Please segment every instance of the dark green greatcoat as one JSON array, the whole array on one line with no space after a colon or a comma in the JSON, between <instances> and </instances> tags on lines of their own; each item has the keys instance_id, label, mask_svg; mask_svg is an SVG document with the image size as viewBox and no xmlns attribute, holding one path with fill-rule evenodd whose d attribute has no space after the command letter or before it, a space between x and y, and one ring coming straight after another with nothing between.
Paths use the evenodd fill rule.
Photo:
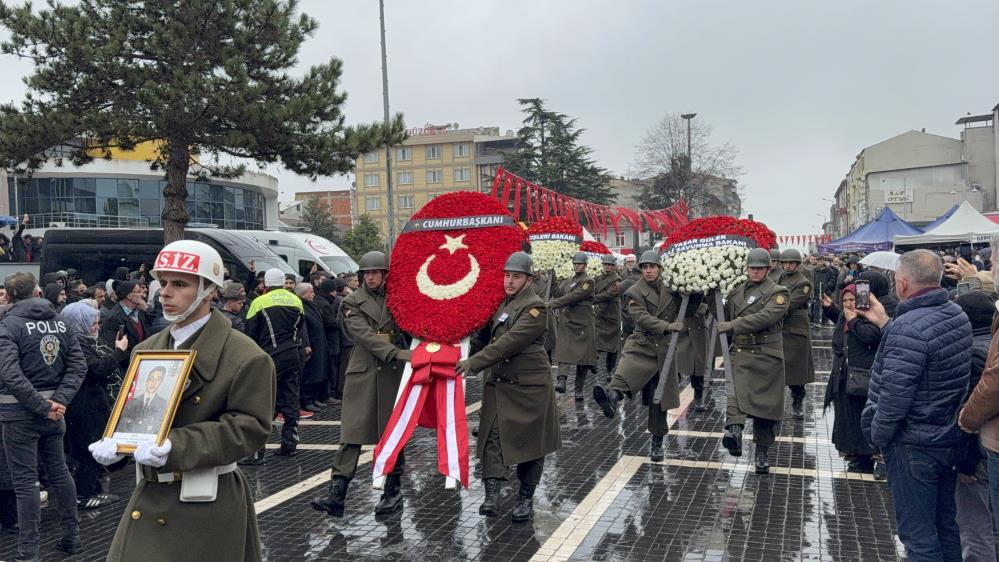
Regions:
<instances>
[{"instance_id":1,"label":"dark green greatcoat","mask_svg":"<svg viewBox=\"0 0 999 562\"><path fill-rule=\"evenodd\" d=\"M596 349L600 352L617 352L620 344L621 330L621 313L619 289L622 281L616 271L600 275L594 282L593 308L595 317Z\"/></svg>"},{"instance_id":2,"label":"dark green greatcoat","mask_svg":"<svg viewBox=\"0 0 999 562\"><path fill-rule=\"evenodd\" d=\"M595 320L592 304L594 283L585 270L559 283L558 297L549 301L549 310L559 310L554 357L554 362L584 366L596 366L597 360L595 341Z\"/></svg>"},{"instance_id":3,"label":"dark green greatcoat","mask_svg":"<svg viewBox=\"0 0 999 562\"><path fill-rule=\"evenodd\" d=\"M644 280L639 280L626 293L628 311L635 324L634 332L625 340L619 363L615 370L615 379L620 378L626 382L630 393L635 397L656 376L665 361L671 333L666 332L667 325L677 320L681 299L679 295L671 292L660 279L653 286ZM660 406L663 411L679 406L679 381L675 368L668 368L669 377Z\"/></svg>"},{"instance_id":4,"label":"dark green greatcoat","mask_svg":"<svg viewBox=\"0 0 999 562\"><path fill-rule=\"evenodd\" d=\"M360 288L343 299L339 319L354 344L344 376L345 380L342 403L340 442L350 444L376 444L391 415L401 381L405 363L395 359L404 343L403 337L386 305L384 290L372 291L362 284Z\"/></svg>"},{"instance_id":5,"label":"dark green greatcoat","mask_svg":"<svg viewBox=\"0 0 999 562\"><path fill-rule=\"evenodd\" d=\"M197 352L189 383L181 398L169 437L172 446L164 468L141 467L145 474L179 472L227 465L252 454L264 446L270 432L275 396L275 368L271 358L248 337L233 329L230 320L214 309L207 324L182 345L181 349L193 349ZM251 488L241 470L219 476L217 499L213 502L180 502L181 483L151 483L142 478L135 488L120 521L108 554L109 561L255 561L261 559L260 539ZM135 351L172 350L172 339L167 328L136 346Z\"/></svg>"},{"instance_id":6,"label":"dark green greatcoat","mask_svg":"<svg viewBox=\"0 0 999 562\"><path fill-rule=\"evenodd\" d=\"M685 330L679 334L676 365L679 374L693 376L703 376L705 371L705 363L707 351L707 341L709 334L705 324L708 306L702 302L697 302L701 299L700 295L691 295L687 311L683 320Z\"/></svg>"},{"instance_id":7,"label":"dark green greatcoat","mask_svg":"<svg viewBox=\"0 0 999 562\"><path fill-rule=\"evenodd\" d=\"M551 295L545 295L548 291L549 279L552 273L540 271L535 274L531 284L536 295L544 300L544 299L552 297L557 289L557 286L553 279L551 285ZM555 314L548 314L548 327L545 340L545 348L547 352L552 352L555 347L557 324Z\"/></svg>"},{"instance_id":8,"label":"dark green greatcoat","mask_svg":"<svg viewBox=\"0 0 999 562\"><path fill-rule=\"evenodd\" d=\"M779 284L789 290L789 305L782 329L785 372L785 384L790 385L803 385L815 382L815 374L810 335L810 324L808 309L812 294L812 281L801 269L793 273L784 273Z\"/></svg>"},{"instance_id":9,"label":"dark green greatcoat","mask_svg":"<svg viewBox=\"0 0 999 562\"><path fill-rule=\"evenodd\" d=\"M726 304L726 317L731 319L733 330L729 334L732 341L731 355L736 408L744 414L765 419L780 420L782 416L785 382L781 328L788 306L788 290L765 277L761 283L743 282L729 293Z\"/></svg>"},{"instance_id":10,"label":"dark green greatcoat","mask_svg":"<svg viewBox=\"0 0 999 562\"><path fill-rule=\"evenodd\" d=\"M548 313L544 302L529 285L514 298L505 300L487 325L473 337L472 346L474 353L467 361L473 372L483 372L485 377L477 452L478 458L482 458L487 436L493 424L497 423L504 465L509 466L540 458L559 449L561 445L558 413L553 388L550 365L544 347Z\"/></svg>"}]
</instances>

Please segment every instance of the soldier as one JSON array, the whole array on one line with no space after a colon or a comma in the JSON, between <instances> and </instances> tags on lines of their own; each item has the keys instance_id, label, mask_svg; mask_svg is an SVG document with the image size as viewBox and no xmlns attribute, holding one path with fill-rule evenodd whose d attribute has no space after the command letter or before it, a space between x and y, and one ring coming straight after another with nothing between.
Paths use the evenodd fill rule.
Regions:
<instances>
[{"instance_id":1,"label":"soldier","mask_svg":"<svg viewBox=\"0 0 999 562\"><path fill-rule=\"evenodd\" d=\"M603 274L594 281L594 295L593 299L596 331L596 350L606 354L606 370L608 374L612 373L617 361L617 354L621 333L621 312L619 292L622 281L616 270L616 258L609 254L602 257Z\"/></svg>"},{"instance_id":2,"label":"soldier","mask_svg":"<svg viewBox=\"0 0 999 562\"><path fill-rule=\"evenodd\" d=\"M812 284L801 268L802 257L797 249L787 249L782 252L782 261L784 273L778 283L789 290L789 303L787 315L784 320L782 331L784 353L785 379L792 396L792 412L795 419L804 419L803 404L806 392L806 385L815 381L814 365L811 352L810 329L808 314L808 308L812 293Z\"/></svg>"},{"instance_id":3,"label":"soldier","mask_svg":"<svg viewBox=\"0 0 999 562\"><path fill-rule=\"evenodd\" d=\"M754 419L755 464L757 474L769 473L767 453L775 438L775 426L782 417L785 384L781 327L787 311L789 297L787 289L773 282L768 276L769 256L766 250L757 248L750 251L747 261L748 278L729 293L726 304L726 317L732 320L718 322L719 333L731 332L734 336L731 354L734 395L728 397L726 428L723 444L733 456L742 456L742 433L747 415Z\"/></svg>"},{"instance_id":4,"label":"soldier","mask_svg":"<svg viewBox=\"0 0 999 562\"><path fill-rule=\"evenodd\" d=\"M626 396L632 397L640 391L648 408L648 428L652 436L650 457L654 462L663 460L662 440L668 430L666 411L679 406L679 382L674 368L667 368L670 378L660 404L653 403L652 394L658 384L660 370L664 362L668 347L668 336L670 332L681 332L684 328L683 322L678 320L680 301L679 295L670 292L661 277L662 267L657 250L648 250L642 254L639 264L643 278L629 289L626 295L628 302L628 311L635 325L635 330L627 339L622 350L622 357L607 388L597 384L593 391L594 400L600 405L606 417L613 418L616 414L618 402Z\"/></svg>"},{"instance_id":5,"label":"soldier","mask_svg":"<svg viewBox=\"0 0 999 562\"><path fill-rule=\"evenodd\" d=\"M318 511L324 511L335 517L343 517L347 489L356 472L362 444L377 444L393 410L405 362L410 361L411 353L386 304L385 284L389 269L388 259L382 251L371 251L362 256L358 269L365 279L363 285L343 299L338 321L355 343L345 372L345 387L343 391L339 450L335 459L328 494L312 500L311 506ZM387 476L384 491L375 509L376 515L386 515L402 509L401 474L405 464L404 451L400 451L393 471Z\"/></svg>"},{"instance_id":6,"label":"soldier","mask_svg":"<svg viewBox=\"0 0 999 562\"><path fill-rule=\"evenodd\" d=\"M768 277L776 283L779 283L779 279L783 274L782 264L780 258L781 254L779 249L774 248L769 251L769 268Z\"/></svg>"},{"instance_id":7,"label":"soldier","mask_svg":"<svg viewBox=\"0 0 999 562\"><path fill-rule=\"evenodd\" d=\"M549 310L565 309L560 312L557 325L554 361L561 364L563 368L569 365L575 365L575 401L582 401L587 370L596 371L595 320L592 304L594 284L586 272L587 256L585 252L577 252L572 259L575 276L561 282L558 289L559 297L548 301ZM557 376L556 392L565 393L567 375L561 372Z\"/></svg>"},{"instance_id":8,"label":"soldier","mask_svg":"<svg viewBox=\"0 0 999 562\"><path fill-rule=\"evenodd\" d=\"M482 474L486 495L479 512L490 517L497 513L501 481L506 479L508 466L517 464L517 475L520 485L517 504L512 513L513 522L529 521L533 514L533 494L543 472L544 456L561 448L559 420L550 373L550 366L544 344L547 327L547 307L531 286L532 258L524 252L516 252L509 257L505 265L504 289L507 296L488 324L473 339L474 354L459 363L457 370L464 375L484 370L485 378L479 428L477 454L482 463Z\"/></svg>"},{"instance_id":9,"label":"soldier","mask_svg":"<svg viewBox=\"0 0 999 562\"><path fill-rule=\"evenodd\" d=\"M706 411L706 404L704 393L705 381L704 377L708 335L706 327L706 318L708 311L708 306L699 294L692 294L683 321L685 328L680 334L677 345L677 358L676 365L679 378L686 374L690 377L691 386L694 390L694 411Z\"/></svg>"},{"instance_id":10,"label":"soldier","mask_svg":"<svg viewBox=\"0 0 999 562\"><path fill-rule=\"evenodd\" d=\"M532 287L536 295L543 299L548 299L554 291L553 271L535 271L531 283ZM548 319L547 332L545 340L545 349L550 361L555 348L556 334L557 327L555 314L548 314ZM552 285L551 289L548 288Z\"/></svg>"}]
</instances>

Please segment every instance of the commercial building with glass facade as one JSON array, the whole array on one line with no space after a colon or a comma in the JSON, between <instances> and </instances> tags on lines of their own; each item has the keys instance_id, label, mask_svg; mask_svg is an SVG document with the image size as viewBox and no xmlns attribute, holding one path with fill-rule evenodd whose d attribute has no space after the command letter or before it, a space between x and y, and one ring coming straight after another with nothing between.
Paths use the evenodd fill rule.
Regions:
<instances>
[{"instance_id":1,"label":"commercial building with glass facade","mask_svg":"<svg viewBox=\"0 0 999 562\"><path fill-rule=\"evenodd\" d=\"M5 213L18 216L28 213L31 217L31 227L38 228L56 225L70 227L160 227L164 201L162 193L166 183L162 174L151 170L148 161L116 158L111 160L98 159L79 167L66 163L62 167L49 163L30 176L7 174L7 180L0 185L7 189L7 196L0 198L6 205ZM193 223L227 229L254 230L276 227L278 223L277 194L277 178L261 173L248 173L234 180L201 182L190 179L187 184L187 209Z\"/></svg>"}]
</instances>

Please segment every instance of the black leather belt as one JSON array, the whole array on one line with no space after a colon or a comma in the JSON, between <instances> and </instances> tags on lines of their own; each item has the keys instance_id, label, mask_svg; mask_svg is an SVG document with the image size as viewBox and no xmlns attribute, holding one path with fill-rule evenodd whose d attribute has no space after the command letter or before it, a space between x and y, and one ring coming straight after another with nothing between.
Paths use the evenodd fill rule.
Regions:
<instances>
[{"instance_id":1,"label":"black leather belt","mask_svg":"<svg viewBox=\"0 0 999 562\"><path fill-rule=\"evenodd\" d=\"M738 346L748 346L761 345L783 341L782 338L778 336L752 334L736 335L733 343Z\"/></svg>"}]
</instances>

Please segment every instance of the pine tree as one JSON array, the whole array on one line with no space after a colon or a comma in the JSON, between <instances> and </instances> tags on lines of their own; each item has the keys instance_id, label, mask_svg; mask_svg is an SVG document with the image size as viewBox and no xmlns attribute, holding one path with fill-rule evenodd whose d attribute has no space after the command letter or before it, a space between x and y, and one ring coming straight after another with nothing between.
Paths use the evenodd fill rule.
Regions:
<instances>
[{"instance_id":1,"label":"pine tree","mask_svg":"<svg viewBox=\"0 0 999 562\"><path fill-rule=\"evenodd\" d=\"M360 260L361 256L370 251L376 250L385 251L385 244L381 236L379 227L368 213L360 215L357 223L353 227L343 238L343 250L356 261Z\"/></svg>"},{"instance_id":2,"label":"pine tree","mask_svg":"<svg viewBox=\"0 0 999 562\"><path fill-rule=\"evenodd\" d=\"M108 154L112 147L128 150L147 140L159 143L152 169L165 169L164 241L181 239L189 216L185 208L188 173L197 178L233 178L245 171L239 160L281 164L293 172L312 177L348 172L359 154L388 142L395 144L404 139L403 117L397 114L388 129L381 124L346 127L343 110L346 94L338 90L343 62L335 58L306 70L299 79L291 76L301 44L317 30L316 20L298 12L297 0L147 0L139 3L116 0L82 0L71 5L52 4L36 13L31 5L13 6L0 2L0 21L11 34L0 46L1 51L34 62L34 72L26 80L29 92L19 108L12 104L0 105L0 164L34 171L50 156L60 165L63 159L50 148L71 145L70 160L77 165ZM219 164L219 157L231 157L232 164Z\"/></svg>"},{"instance_id":3,"label":"pine tree","mask_svg":"<svg viewBox=\"0 0 999 562\"><path fill-rule=\"evenodd\" d=\"M591 157L592 149L580 144L580 138L585 129L577 128L576 121L563 114L546 109L541 98L518 99L526 116L518 133L518 153L506 155L505 168L517 175L554 191L579 199L602 204L612 203L615 197L608 186L610 178L604 169L595 164Z\"/></svg>"},{"instance_id":4,"label":"pine tree","mask_svg":"<svg viewBox=\"0 0 999 562\"><path fill-rule=\"evenodd\" d=\"M316 235L327 239L335 244L340 245L342 240L341 233L339 228L333 217L332 209L329 204L316 195L310 195L306 201L302 213L302 220L312 233Z\"/></svg>"}]
</instances>

